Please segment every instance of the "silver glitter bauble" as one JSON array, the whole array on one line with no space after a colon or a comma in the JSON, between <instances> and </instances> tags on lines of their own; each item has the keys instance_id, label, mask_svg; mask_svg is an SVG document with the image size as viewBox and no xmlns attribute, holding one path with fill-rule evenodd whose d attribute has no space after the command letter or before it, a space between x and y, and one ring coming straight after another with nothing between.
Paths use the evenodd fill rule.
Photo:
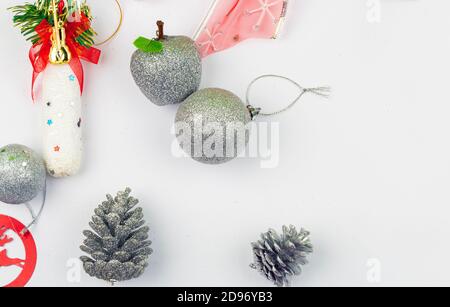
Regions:
<instances>
[{"instance_id":1,"label":"silver glitter bauble","mask_svg":"<svg viewBox=\"0 0 450 307\"><path fill-rule=\"evenodd\" d=\"M13 144L0 148L0 201L9 204L20 204L28 202L35 198L44 188L46 179L46 170L43 160L32 150L26 146Z\"/></svg>"},{"instance_id":2,"label":"silver glitter bauble","mask_svg":"<svg viewBox=\"0 0 450 307\"><path fill-rule=\"evenodd\" d=\"M180 103L199 88L201 80L202 69L201 58L194 41L188 37L182 36L167 36L160 40L163 46L163 51L159 53L145 52L137 49L132 56L131 63L131 71L135 81L146 97L155 104L161 106Z\"/></svg>"},{"instance_id":3,"label":"silver glitter bauble","mask_svg":"<svg viewBox=\"0 0 450 307\"><path fill-rule=\"evenodd\" d=\"M212 88L197 91L193 94L182 103L177 112L175 122L177 137L183 150L195 160L207 164L219 164L227 162L235 158L244 150L248 143L249 139L248 123L251 122L251 114L240 98L228 91L222 89Z\"/></svg>"}]
</instances>

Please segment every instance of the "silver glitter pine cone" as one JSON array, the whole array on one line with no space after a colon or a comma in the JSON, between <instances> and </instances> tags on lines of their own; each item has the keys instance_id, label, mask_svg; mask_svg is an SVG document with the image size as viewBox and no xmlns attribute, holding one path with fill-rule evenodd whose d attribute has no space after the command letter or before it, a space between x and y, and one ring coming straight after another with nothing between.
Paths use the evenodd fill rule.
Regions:
<instances>
[{"instance_id":1,"label":"silver glitter pine cone","mask_svg":"<svg viewBox=\"0 0 450 307\"><path fill-rule=\"evenodd\" d=\"M271 229L268 232L261 234L261 238L259 241L252 243L254 258L254 263L249 266L257 270L270 281L279 287L289 286L291 277L302 274L302 266L308 263L307 256L313 252L313 248L309 237L310 233L302 228L299 233L293 225L288 227L283 225L283 232L280 236L275 230Z\"/></svg>"},{"instance_id":2,"label":"silver glitter pine cone","mask_svg":"<svg viewBox=\"0 0 450 307\"><path fill-rule=\"evenodd\" d=\"M138 49L132 54L130 69L136 83L142 92L150 101L159 106L181 103L190 95L196 91L200 86L202 71L202 63L200 54L195 43L191 38L184 36L164 36L163 31L164 23L159 21L158 40L162 45L162 52L145 52Z\"/></svg>"},{"instance_id":3,"label":"silver glitter pine cone","mask_svg":"<svg viewBox=\"0 0 450 307\"><path fill-rule=\"evenodd\" d=\"M177 133L177 138L183 150L196 161L207 164L221 164L232 160L238 156L246 147L249 141L249 127L248 125L251 121L251 114L240 98L228 91L216 88L209 88L197 91L185 100L180 106L177 112L175 120L175 125Z\"/></svg>"},{"instance_id":4,"label":"silver glitter pine cone","mask_svg":"<svg viewBox=\"0 0 450 307\"><path fill-rule=\"evenodd\" d=\"M30 201L36 197L45 187L46 175L45 165L43 159L31 149L22 145L13 144L0 148L0 201L9 204L22 204Z\"/></svg>"},{"instance_id":5,"label":"silver glitter pine cone","mask_svg":"<svg viewBox=\"0 0 450 307\"><path fill-rule=\"evenodd\" d=\"M129 280L141 276L148 265L148 258L153 252L150 247L151 243L148 239L149 228L144 225L143 212L141 207L131 210L138 204L138 200L130 196L131 189L127 188L124 192L118 192L114 199L111 195L107 195L107 199L95 210L95 214L89 224L93 231L86 229L83 233L86 238L80 248L84 252L90 255L90 257L85 256L79 257L83 263L84 270L91 276L110 282L115 282Z\"/></svg>"}]
</instances>

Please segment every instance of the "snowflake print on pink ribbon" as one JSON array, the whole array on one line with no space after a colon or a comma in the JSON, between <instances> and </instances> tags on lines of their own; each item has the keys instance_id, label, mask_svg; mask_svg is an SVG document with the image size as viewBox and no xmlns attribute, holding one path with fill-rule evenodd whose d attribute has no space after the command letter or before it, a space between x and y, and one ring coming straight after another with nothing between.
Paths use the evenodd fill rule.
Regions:
<instances>
[{"instance_id":1,"label":"snowflake print on pink ribbon","mask_svg":"<svg viewBox=\"0 0 450 307\"><path fill-rule=\"evenodd\" d=\"M208 39L202 42L198 42L198 45L200 48L201 53L216 52L218 49L215 43L218 38L224 34L222 33L217 31L220 26L221 25L214 25L212 31L206 28L204 31L204 35L205 34L207 38Z\"/></svg>"},{"instance_id":2,"label":"snowflake print on pink ribbon","mask_svg":"<svg viewBox=\"0 0 450 307\"><path fill-rule=\"evenodd\" d=\"M281 24L283 22L287 8L288 0L215 0L206 18L195 37L196 42L199 47L202 57L230 48L247 39L254 38L276 38Z\"/></svg>"},{"instance_id":3,"label":"snowflake print on pink ribbon","mask_svg":"<svg viewBox=\"0 0 450 307\"><path fill-rule=\"evenodd\" d=\"M276 25L279 19L279 17L275 17L271 10L272 7L276 7L278 5L283 2L283 0L279 0L269 3L269 0L258 0L260 4L259 8L247 11L249 15L250 14L260 13L260 16L257 23L254 26L255 31L259 30L263 22L266 15L269 15L273 24Z\"/></svg>"}]
</instances>

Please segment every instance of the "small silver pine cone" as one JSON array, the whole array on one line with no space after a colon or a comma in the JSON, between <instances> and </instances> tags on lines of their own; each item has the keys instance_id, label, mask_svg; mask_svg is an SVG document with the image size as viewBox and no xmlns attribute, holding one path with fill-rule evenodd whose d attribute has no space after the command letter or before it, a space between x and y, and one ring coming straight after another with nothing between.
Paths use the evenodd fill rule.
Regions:
<instances>
[{"instance_id":1,"label":"small silver pine cone","mask_svg":"<svg viewBox=\"0 0 450 307\"><path fill-rule=\"evenodd\" d=\"M85 271L91 276L113 283L119 281L129 280L141 276L148 265L148 257L153 252L150 246L152 242L148 240L149 227L144 226L143 213L142 208L131 209L137 205L139 201L131 196L130 198L131 189L127 188L124 192L118 192L114 199L111 195L107 195L107 201L105 201L95 210L95 214L89 224L93 231L87 230L82 233L86 238L80 248L82 251L90 255L90 257L84 256L80 257Z\"/></svg>"},{"instance_id":2,"label":"small silver pine cone","mask_svg":"<svg viewBox=\"0 0 450 307\"><path fill-rule=\"evenodd\" d=\"M254 258L254 263L249 266L257 270L269 280L279 287L289 286L290 278L296 275L300 275L302 270L301 266L307 264L307 255L313 252L313 248L309 238L310 233L302 228L299 233L293 225L288 227L283 225L283 232L280 236L276 231L272 229L265 233L261 234L261 238L259 241L252 243Z\"/></svg>"}]
</instances>

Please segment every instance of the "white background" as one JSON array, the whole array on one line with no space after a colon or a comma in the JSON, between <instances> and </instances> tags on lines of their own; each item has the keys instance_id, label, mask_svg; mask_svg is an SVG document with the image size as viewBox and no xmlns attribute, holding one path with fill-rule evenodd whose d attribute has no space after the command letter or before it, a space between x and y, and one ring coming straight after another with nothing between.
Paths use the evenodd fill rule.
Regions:
<instances>
[{"instance_id":1,"label":"white background","mask_svg":"<svg viewBox=\"0 0 450 307\"><path fill-rule=\"evenodd\" d=\"M248 83L256 76L267 73L276 73L288 76L307 86L328 85L333 86L333 96L328 102L310 95L291 111L268 120L280 123L280 161L275 169L261 169L259 159L244 158L219 166L206 166L188 159L173 157L171 149L173 138L170 132L177 106L159 108L147 101L134 84L128 67L133 48L132 41L139 35L152 36L157 18L165 19L167 34L192 35L209 7L210 0L124 0L125 17L123 28L115 40L103 48L103 57L100 65L85 64L85 161L83 171L76 177L60 180L49 179L47 207L39 223L33 230L39 250L39 262L30 286L103 286L107 284L81 273L79 283L67 278L67 262L81 255L82 230L86 228L95 207L104 199L104 195L130 186L140 200L150 227L154 251L144 277L122 284L130 286L265 286L270 284L247 266L252 260L250 243L271 226L279 230L284 223L310 229L315 250L301 277L294 279L294 286L449 285L450 185L450 94L448 88L450 65L450 3L446 0L381 0L381 21L373 23L367 18L372 0L292 0L285 29L279 41L253 40L204 60L203 87L222 87L243 97ZM21 143L40 150L40 137L37 128L38 108L31 103L30 92L31 68L27 56L29 45L11 23L11 14L6 8L24 1L3 0L0 4L0 72L0 144ZM92 1L99 33L103 36L112 31L116 18L112 0ZM288 97L279 94L278 87L266 87L259 97L267 97L258 104L277 109ZM26 220L25 208L0 204L0 212Z\"/></svg>"}]
</instances>

